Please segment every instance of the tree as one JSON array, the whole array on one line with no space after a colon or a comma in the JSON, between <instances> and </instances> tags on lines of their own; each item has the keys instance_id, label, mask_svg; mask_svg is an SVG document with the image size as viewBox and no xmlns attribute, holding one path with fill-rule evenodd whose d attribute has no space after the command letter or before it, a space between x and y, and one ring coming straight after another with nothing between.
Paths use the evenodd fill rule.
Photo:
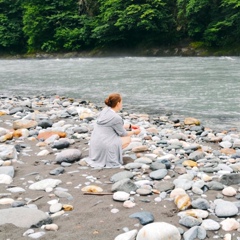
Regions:
<instances>
[{"instance_id":1,"label":"tree","mask_svg":"<svg viewBox=\"0 0 240 240\"><path fill-rule=\"evenodd\" d=\"M154 42L163 43L167 42L167 38L169 42L169 36L173 35L172 32L175 31L175 22L169 7L166 2L169 1L157 0L131 0L127 1L123 0L99 0L100 8L100 13L98 16L98 22L97 26L93 31L93 36L97 39L100 44L106 45L110 43L113 44L122 44L126 46L133 46L142 42Z\"/></svg>"},{"instance_id":2,"label":"tree","mask_svg":"<svg viewBox=\"0 0 240 240\"><path fill-rule=\"evenodd\" d=\"M24 32L28 38L28 51L42 51L51 52L65 50L79 50L84 43L88 44L89 43L84 41L87 39L88 29L90 23L87 19L87 17L81 16L79 14L79 6L77 0L70 0L66 1L62 0L26 0L24 6L24 15L23 20L24 26L23 28Z\"/></svg>"},{"instance_id":3,"label":"tree","mask_svg":"<svg viewBox=\"0 0 240 240\"><path fill-rule=\"evenodd\" d=\"M239 44L240 40L240 1L238 0L222 0L222 4L220 6L220 14L219 12L218 17L217 21L212 22L208 28L206 30L204 35L204 39L207 44L211 46L226 46L234 44Z\"/></svg>"},{"instance_id":4,"label":"tree","mask_svg":"<svg viewBox=\"0 0 240 240\"><path fill-rule=\"evenodd\" d=\"M25 41L24 36L22 29L22 14L21 1L19 0L0 0L0 49L3 50L12 51L16 51L20 52L24 49L25 45Z\"/></svg>"}]
</instances>

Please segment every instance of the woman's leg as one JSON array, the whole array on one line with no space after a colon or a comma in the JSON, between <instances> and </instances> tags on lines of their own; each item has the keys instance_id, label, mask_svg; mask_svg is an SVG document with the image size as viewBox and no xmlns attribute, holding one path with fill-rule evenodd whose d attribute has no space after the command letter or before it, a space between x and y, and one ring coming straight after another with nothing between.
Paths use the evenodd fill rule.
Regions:
<instances>
[{"instance_id":1,"label":"woman's leg","mask_svg":"<svg viewBox=\"0 0 240 240\"><path fill-rule=\"evenodd\" d=\"M122 149L126 148L129 144L130 144L131 140L130 136L124 136L126 137L121 137L122 143Z\"/></svg>"}]
</instances>

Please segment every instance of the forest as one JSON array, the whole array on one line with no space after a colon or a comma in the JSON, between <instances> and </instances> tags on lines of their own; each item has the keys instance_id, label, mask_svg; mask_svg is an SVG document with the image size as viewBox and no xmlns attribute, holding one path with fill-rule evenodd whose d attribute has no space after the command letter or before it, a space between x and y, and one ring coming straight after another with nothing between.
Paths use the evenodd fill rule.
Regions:
<instances>
[{"instance_id":1,"label":"forest","mask_svg":"<svg viewBox=\"0 0 240 240\"><path fill-rule=\"evenodd\" d=\"M113 48L125 49L156 47L177 45L187 40L193 47L199 47L223 49L234 48L239 49L240 45L240 0L0 0L0 53L20 53L18 54L41 52L50 53L59 52L88 51L96 49Z\"/></svg>"}]
</instances>

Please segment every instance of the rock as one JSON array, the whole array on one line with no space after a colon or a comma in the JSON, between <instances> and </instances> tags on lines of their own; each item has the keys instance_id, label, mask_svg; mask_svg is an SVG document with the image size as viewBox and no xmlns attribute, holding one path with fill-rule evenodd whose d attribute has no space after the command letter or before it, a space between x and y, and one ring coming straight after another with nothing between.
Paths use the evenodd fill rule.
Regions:
<instances>
[{"instance_id":1,"label":"rock","mask_svg":"<svg viewBox=\"0 0 240 240\"><path fill-rule=\"evenodd\" d=\"M208 211L203 210L199 209L190 209L188 210L182 211L178 213L178 216L182 217L181 218L185 216L191 216L196 218L200 218L204 219L208 217L209 213L208 215Z\"/></svg>"},{"instance_id":2,"label":"rock","mask_svg":"<svg viewBox=\"0 0 240 240\"><path fill-rule=\"evenodd\" d=\"M4 174L0 174L0 184L11 184L13 180L12 177L8 176L10 175Z\"/></svg>"},{"instance_id":3,"label":"rock","mask_svg":"<svg viewBox=\"0 0 240 240\"><path fill-rule=\"evenodd\" d=\"M240 183L240 173L234 173L230 174L226 174L222 175L221 179L220 177L220 182L224 185L235 185Z\"/></svg>"},{"instance_id":4,"label":"rock","mask_svg":"<svg viewBox=\"0 0 240 240\"><path fill-rule=\"evenodd\" d=\"M1 166L0 169L0 174L4 174L9 175L12 179L14 176L14 172L15 174L14 167L12 166Z\"/></svg>"},{"instance_id":5,"label":"rock","mask_svg":"<svg viewBox=\"0 0 240 240\"><path fill-rule=\"evenodd\" d=\"M190 117L184 119L184 124L187 125L198 125L196 126L200 125L200 121L198 119Z\"/></svg>"},{"instance_id":6,"label":"rock","mask_svg":"<svg viewBox=\"0 0 240 240\"><path fill-rule=\"evenodd\" d=\"M198 161L199 159L203 159L205 157L206 153L202 151L198 150L196 151L195 151L189 155L189 159L194 161Z\"/></svg>"},{"instance_id":7,"label":"rock","mask_svg":"<svg viewBox=\"0 0 240 240\"><path fill-rule=\"evenodd\" d=\"M201 239L205 239L207 235L206 231L203 227L199 226L195 226L186 231L183 235L184 240L188 240Z\"/></svg>"},{"instance_id":8,"label":"rock","mask_svg":"<svg viewBox=\"0 0 240 240\"><path fill-rule=\"evenodd\" d=\"M131 218L135 218L139 219L140 223L143 225L145 225L153 222L154 221L154 217L153 217L152 213L145 211L141 211L143 212L138 212L134 213L129 216Z\"/></svg>"},{"instance_id":9,"label":"rock","mask_svg":"<svg viewBox=\"0 0 240 240\"><path fill-rule=\"evenodd\" d=\"M73 196L69 193L65 191L56 190L54 193L57 197L63 198L67 198L68 200L72 200L73 198Z\"/></svg>"},{"instance_id":10,"label":"rock","mask_svg":"<svg viewBox=\"0 0 240 240\"><path fill-rule=\"evenodd\" d=\"M186 194L182 195L177 195L174 200L174 201L177 206L179 210L184 210L191 206L191 201L190 197Z\"/></svg>"},{"instance_id":11,"label":"rock","mask_svg":"<svg viewBox=\"0 0 240 240\"><path fill-rule=\"evenodd\" d=\"M236 219L230 218L228 218L219 223L222 225L222 229L225 231L231 231L239 229L240 225L240 224Z\"/></svg>"},{"instance_id":12,"label":"rock","mask_svg":"<svg viewBox=\"0 0 240 240\"><path fill-rule=\"evenodd\" d=\"M54 188L61 183L62 183L62 181L57 179L46 179L42 180L38 182L34 183L29 186L29 189L34 190L46 190L44 189L51 187L49 188Z\"/></svg>"},{"instance_id":13,"label":"rock","mask_svg":"<svg viewBox=\"0 0 240 240\"><path fill-rule=\"evenodd\" d=\"M52 147L53 148L61 149L68 148L70 146L70 142L68 140L61 138L63 139L57 140L59 141L54 141Z\"/></svg>"},{"instance_id":14,"label":"rock","mask_svg":"<svg viewBox=\"0 0 240 240\"><path fill-rule=\"evenodd\" d=\"M129 200L128 200L123 203L123 207L128 208L132 208L137 205L133 202Z\"/></svg>"},{"instance_id":15,"label":"rock","mask_svg":"<svg viewBox=\"0 0 240 240\"><path fill-rule=\"evenodd\" d=\"M60 203L56 203L51 205L49 210L51 214L52 213L55 213L61 210L62 210L62 204Z\"/></svg>"},{"instance_id":16,"label":"rock","mask_svg":"<svg viewBox=\"0 0 240 240\"><path fill-rule=\"evenodd\" d=\"M98 193L103 192L103 189L101 187L94 185L90 185L83 187L81 190L84 192L94 193Z\"/></svg>"},{"instance_id":17,"label":"rock","mask_svg":"<svg viewBox=\"0 0 240 240\"><path fill-rule=\"evenodd\" d=\"M60 167L56 168L50 171L50 175L58 175L64 173L65 170L64 167Z\"/></svg>"},{"instance_id":18,"label":"rock","mask_svg":"<svg viewBox=\"0 0 240 240\"><path fill-rule=\"evenodd\" d=\"M113 192L119 191L123 191L129 193L132 191L136 191L137 189L137 187L135 183L129 179L125 178L127 179L123 179L113 184L111 190Z\"/></svg>"},{"instance_id":19,"label":"rock","mask_svg":"<svg viewBox=\"0 0 240 240\"><path fill-rule=\"evenodd\" d=\"M210 208L210 204L209 203L206 199L200 198L197 199L192 201L192 207L198 209L206 210Z\"/></svg>"},{"instance_id":20,"label":"rock","mask_svg":"<svg viewBox=\"0 0 240 240\"><path fill-rule=\"evenodd\" d=\"M113 239L116 240L135 240L136 238L137 232L139 231L135 230L130 230L132 231L129 231L125 233L123 233L119 235L115 238Z\"/></svg>"},{"instance_id":21,"label":"rock","mask_svg":"<svg viewBox=\"0 0 240 240\"><path fill-rule=\"evenodd\" d=\"M123 171L119 172L113 175L110 179L110 181L114 183L120 180L127 178L131 179L134 176L132 172L126 171Z\"/></svg>"},{"instance_id":22,"label":"rock","mask_svg":"<svg viewBox=\"0 0 240 240\"><path fill-rule=\"evenodd\" d=\"M70 163L80 160L82 153L80 150L76 149L67 149L57 154L56 159L55 159L57 163L67 162Z\"/></svg>"},{"instance_id":23,"label":"rock","mask_svg":"<svg viewBox=\"0 0 240 240\"><path fill-rule=\"evenodd\" d=\"M61 138L65 138L66 137L66 133L65 132L57 131L44 131L46 132L42 132L38 134L37 138L43 140L45 140L54 135L58 135L60 139Z\"/></svg>"},{"instance_id":24,"label":"rock","mask_svg":"<svg viewBox=\"0 0 240 240\"><path fill-rule=\"evenodd\" d=\"M133 148L132 151L136 153L139 152L144 152L148 150L148 147L145 145L141 145L143 146L138 146Z\"/></svg>"},{"instance_id":25,"label":"rock","mask_svg":"<svg viewBox=\"0 0 240 240\"><path fill-rule=\"evenodd\" d=\"M233 203L228 201L220 200L222 199L218 199L213 202L216 204L215 210L215 214L219 217L230 217L236 215L238 213L238 209L236 205Z\"/></svg>"},{"instance_id":26,"label":"rock","mask_svg":"<svg viewBox=\"0 0 240 240\"><path fill-rule=\"evenodd\" d=\"M131 194L122 191L118 191L113 194L113 198L114 200L123 202L129 199L130 195Z\"/></svg>"},{"instance_id":27,"label":"rock","mask_svg":"<svg viewBox=\"0 0 240 240\"><path fill-rule=\"evenodd\" d=\"M216 231L220 229L220 227L221 227L219 223L211 219L205 219L204 221L203 219L201 226L206 230L212 231Z\"/></svg>"},{"instance_id":28,"label":"rock","mask_svg":"<svg viewBox=\"0 0 240 240\"><path fill-rule=\"evenodd\" d=\"M17 120L13 122L13 129L15 130L20 129L22 129L27 128L25 129L35 128L37 126L37 122L33 120L21 119L22 120Z\"/></svg>"},{"instance_id":29,"label":"rock","mask_svg":"<svg viewBox=\"0 0 240 240\"><path fill-rule=\"evenodd\" d=\"M58 229L58 225L54 224L46 224L48 225L44 225L43 224L42 229L49 231L57 231Z\"/></svg>"},{"instance_id":30,"label":"rock","mask_svg":"<svg viewBox=\"0 0 240 240\"><path fill-rule=\"evenodd\" d=\"M191 216L185 216L183 217L179 220L179 223L184 226L189 228L200 225L202 223L202 219L193 217Z\"/></svg>"},{"instance_id":31,"label":"rock","mask_svg":"<svg viewBox=\"0 0 240 240\"><path fill-rule=\"evenodd\" d=\"M234 189L234 188L230 186L231 187L227 187L222 190L222 194L225 196L230 196L228 197L235 196L237 193L236 189Z\"/></svg>"},{"instance_id":32,"label":"rock","mask_svg":"<svg viewBox=\"0 0 240 240\"><path fill-rule=\"evenodd\" d=\"M38 223L48 219L48 215L40 210L27 208L23 207L18 207L20 208L15 208L1 209L0 212L1 217L0 220L0 225L4 225L5 224L10 223L18 227L25 228L30 228L34 225L38 224Z\"/></svg>"},{"instance_id":33,"label":"rock","mask_svg":"<svg viewBox=\"0 0 240 240\"><path fill-rule=\"evenodd\" d=\"M13 145L9 145L4 144L0 145L0 159L5 160L3 161L7 160L12 159L17 159L17 153L16 149Z\"/></svg>"},{"instance_id":34,"label":"rock","mask_svg":"<svg viewBox=\"0 0 240 240\"><path fill-rule=\"evenodd\" d=\"M158 169L160 170L153 171L149 174L150 178L151 178L155 180L160 180L164 178L168 173L169 172L165 169Z\"/></svg>"},{"instance_id":35,"label":"rock","mask_svg":"<svg viewBox=\"0 0 240 240\"><path fill-rule=\"evenodd\" d=\"M181 236L178 230L175 226L168 223L162 222L154 222L156 223L151 223L146 225L139 230L136 240L161 240L159 239L165 240L169 239L174 240L180 240L181 238Z\"/></svg>"}]
</instances>

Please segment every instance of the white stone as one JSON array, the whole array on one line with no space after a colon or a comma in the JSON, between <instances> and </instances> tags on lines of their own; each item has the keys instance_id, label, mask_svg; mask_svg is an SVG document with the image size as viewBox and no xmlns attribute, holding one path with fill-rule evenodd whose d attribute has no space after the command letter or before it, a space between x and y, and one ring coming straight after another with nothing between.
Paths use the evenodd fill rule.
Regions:
<instances>
[{"instance_id":1,"label":"white stone","mask_svg":"<svg viewBox=\"0 0 240 240\"><path fill-rule=\"evenodd\" d=\"M29 189L34 190L45 190L45 189L50 187L53 188L57 186L58 184L62 183L62 181L57 179L46 179L42 180L38 182L34 183L29 186Z\"/></svg>"},{"instance_id":2,"label":"white stone","mask_svg":"<svg viewBox=\"0 0 240 240\"><path fill-rule=\"evenodd\" d=\"M240 226L240 224L236 219L232 218L228 218L219 223L222 225L222 229L225 231L230 231L237 230Z\"/></svg>"},{"instance_id":3,"label":"white stone","mask_svg":"<svg viewBox=\"0 0 240 240\"><path fill-rule=\"evenodd\" d=\"M175 226L168 223L162 222L155 222L146 225L139 230L141 231L138 232L136 240L169 240L167 239L176 240L180 240L181 238L181 236L178 230Z\"/></svg>"},{"instance_id":4,"label":"white stone","mask_svg":"<svg viewBox=\"0 0 240 240\"><path fill-rule=\"evenodd\" d=\"M50 212L53 213L59 212L62 208L62 204L60 203L54 203L56 204L52 204L50 207Z\"/></svg>"},{"instance_id":5,"label":"white stone","mask_svg":"<svg viewBox=\"0 0 240 240\"><path fill-rule=\"evenodd\" d=\"M122 201L123 202L129 199L130 195L130 194L123 191L118 191L113 194L113 199L117 201Z\"/></svg>"},{"instance_id":6,"label":"white stone","mask_svg":"<svg viewBox=\"0 0 240 240\"><path fill-rule=\"evenodd\" d=\"M113 240L135 240L135 236L136 237L138 231L136 230L133 230L129 231L125 233L119 235Z\"/></svg>"},{"instance_id":7,"label":"white stone","mask_svg":"<svg viewBox=\"0 0 240 240\"><path fill-rule=\"evenodd\" d=\"M136 204L133 202L129 200L128 200L124 202L123 205L125 208L133 208Z\"/></svg>"},{"instance_id":8,"label":"white stone","mask_svg":"<svg viewBox=\"0 0 240 240\"><path fill-rule=\"evenodd\" d=\"M11 204L14 202L14 199L8 198L3 198L1 199L0 200L0 205Z\"/></svg>"},{"instance_id":9,"label":"white stone","mask_svg":"<svg viewBox=\"0 0 240 240\"><path fill-rule=\"evenodd\" d=\"M24 189L20 187L11 187L13 188L8 188L7 190L13 193L24 192L25 192L25 189Z\"/></svg>"},{"instance_id":10,"label":"white stone","mask_svg":"<svg viewBox=\"0 0 240 240\"><path fill-rule=\"evenodd\" d=\"M228 187L227 187L222 190L222 194L226 196L235 196L237 193L236 189L230 186Z\"/></svg>"},{"instance_id":11,"label":"white stone","mask_svg":"<svg viewBox=\"0 0 240 240\"><path fill-rule=\"evenodd\" d=\"M220 225L219 223L211 219L205 219L204 221L203 219L201 226L206 230L214 231L219 230L221 226Z\"/></svg>"},{"instance_id":12,"label":"white stone","mask_svg":"<svg viewBox=\"0 0 240 240\"><path fill-rule=\"evenodd\" d=\"M13 180L12 177L11 177L8 175L4 174L0 174L0 184L11 184Z\"/></svg>"},{"instance_id":13,"label":"white stone","mask_svg":"<svg viewBox=\"0 0 240 240\"><path fill-rule=\"evenodd\" d=\"M40 151L37 155L38 156L45 156L49 154L49 151L45 149L45 150Z\"/></svg>"}]
</instances>

